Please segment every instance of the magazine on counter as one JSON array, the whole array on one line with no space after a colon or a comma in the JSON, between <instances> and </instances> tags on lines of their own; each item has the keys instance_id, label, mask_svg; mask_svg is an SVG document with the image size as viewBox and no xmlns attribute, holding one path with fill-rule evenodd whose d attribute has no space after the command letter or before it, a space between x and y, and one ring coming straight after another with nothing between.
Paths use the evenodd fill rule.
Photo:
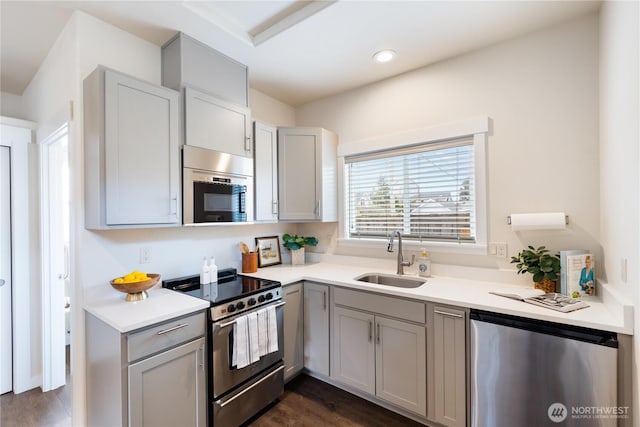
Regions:
<instances>
[{"instance_id":1,"label":"magazine on counter","mask_svg":"<svg viewBox=\"0 0 640 427\"><path fill-rule=\"evenodd\" d=\"M576 298L586 295L595 296L595 259L592 253L586 250L570 250L568 251L560 251L561 265L560 292L565 295Z\"/></svg>"},{"instance_id":2,"label":"magazine on counter","mask_svg":"<svg viewBox=\"0 0 640 427\"><path fill-rule=\"evenodd\" d=\"M511 290L504 292L489 292L493 294L521 301L561 312L569 312L583 308L590 307L587 303L581 300L573 298L557 293L546 293L539 289L524 289L520 290Z\"/></svg>"}]
</instances>

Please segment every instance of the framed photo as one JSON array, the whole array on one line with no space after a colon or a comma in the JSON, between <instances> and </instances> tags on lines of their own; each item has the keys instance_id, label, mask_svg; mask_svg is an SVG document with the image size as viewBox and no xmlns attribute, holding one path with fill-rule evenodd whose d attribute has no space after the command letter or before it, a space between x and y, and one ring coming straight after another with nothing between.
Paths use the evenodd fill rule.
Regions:
<instances>
[{"instance_id":1,"label":"framed photo","mask_svg":"<svg viewBox=\"0 0 640 427\"><path fill-rule=\"evenodd\" d=\"M280 264L282 263L280 249L280 245L278 236L272 236L268 237L255 237L256 249L258 253L258 267L263 267Z\"/></svg>"},{"instance_id":2,"label":"framed photo","mask_svg":"<svg viewBox=\"0 0 640 427\"><path fill-rule=\"evenodd\" d=\"M561 277L560 281L561 289L561 293L574 298L578 298L586 295L593 296L596 294L595 279L595 260L593 254L587 250L572 250L568 251L560 251L561 269Z\"/></svg>"}]
</instances>

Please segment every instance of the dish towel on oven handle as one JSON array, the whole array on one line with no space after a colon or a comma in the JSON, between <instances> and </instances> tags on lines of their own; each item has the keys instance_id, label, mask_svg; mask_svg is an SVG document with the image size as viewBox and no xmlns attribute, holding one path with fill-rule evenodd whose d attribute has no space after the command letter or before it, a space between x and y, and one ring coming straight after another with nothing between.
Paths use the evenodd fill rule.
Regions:
<instances>
[{"instance_id":1,"label":"dish towel on oven handle","mask_svg":"<svg viewBox=\"0 0 640 427\"><path fill-rule=\"evenodd\" d=\"M278 351L278 333L276 311L275 307L271 306L260 310L257 312L258 322L258 333L259 351L260 357L270 353Z\"/></svg>"},{"instance_id":2,"label":"dish towel on oven handle","mask_svg":"<svg viewBox=\"0 0 640 427\"><path fill-rule=\"evenodd\" d=\"M235 319L233 326L233 330L234 338L233 342L232 365L239 369L249 365L249 342L248 323L247 316L241 316Z\"/></svg>"},{"instance_id":3,"label":"dish towel on oven handle","mask_svg":"<svg viewBox=\"0 0 640 427\"><path fill-rule=\"evenodd\" d=\"M249 364L255 363L259 360L261 356L259 352L258 323L257 312L253 312L246 315L247 319L249 336Z\"/></svg>"}]
</instances>

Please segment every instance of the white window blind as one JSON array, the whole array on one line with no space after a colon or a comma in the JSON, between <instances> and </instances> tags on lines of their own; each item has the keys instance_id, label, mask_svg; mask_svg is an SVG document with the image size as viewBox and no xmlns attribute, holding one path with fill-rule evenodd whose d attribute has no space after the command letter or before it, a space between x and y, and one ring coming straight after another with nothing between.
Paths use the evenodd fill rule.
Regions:
<instances>
[{"instance_id":1,"label":"white window blind","mask_svg":"<svg viewBox=\"0 0 640 427\"><path fill-rule=\"evenodd\" d=\"M349 239L368 238L386 238L392 231L400 230L404 238L419 240L454 241L472 243L476 242L476 213L474 171L474 146L472 137L434 142L382 151L345 157L345 204L348 235Z\"/></svg>"}]
</instances>

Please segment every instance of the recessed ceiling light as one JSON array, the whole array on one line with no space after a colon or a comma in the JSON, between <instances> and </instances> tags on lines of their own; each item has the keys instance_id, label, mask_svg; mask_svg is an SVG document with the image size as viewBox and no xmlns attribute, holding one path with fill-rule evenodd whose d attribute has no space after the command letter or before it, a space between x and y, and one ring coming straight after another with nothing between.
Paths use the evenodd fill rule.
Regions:
<instances>
[{"instance_id":1,"label":"recessed ceiling light","mask_svg":"<svg viewBox=\"0 0 640 427\"><path fill-rule=\"evenodd\" d=\"M390 61L395 57L396 53L395 51L390 49L386 49L375 53L373 56L374 60L375 60L380 63L384 63Z\"/></svg>"}]
</instances>

